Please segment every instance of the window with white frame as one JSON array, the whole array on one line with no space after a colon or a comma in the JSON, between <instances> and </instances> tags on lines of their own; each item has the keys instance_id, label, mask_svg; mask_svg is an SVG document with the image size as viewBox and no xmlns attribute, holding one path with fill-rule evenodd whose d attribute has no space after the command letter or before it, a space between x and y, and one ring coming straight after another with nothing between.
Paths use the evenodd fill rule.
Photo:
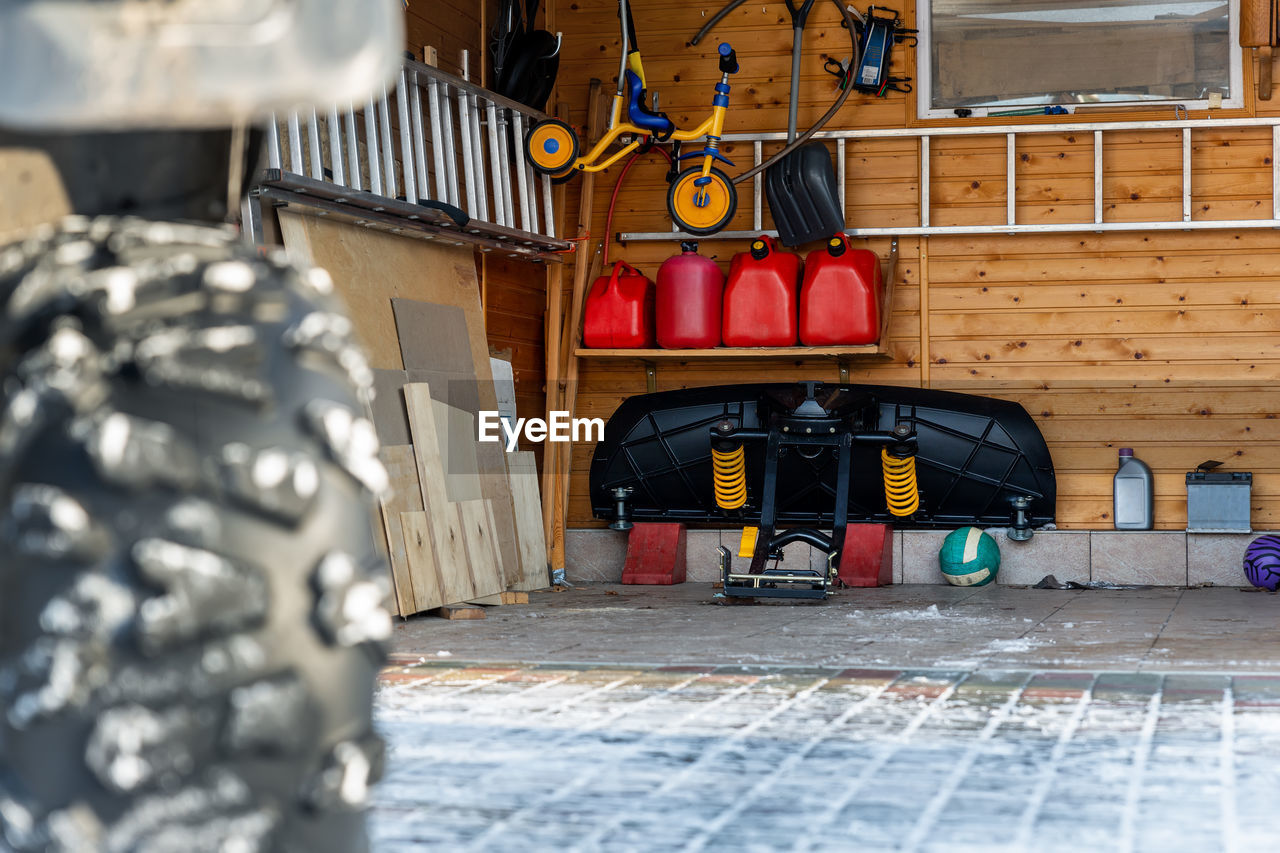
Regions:
<instances>
[{"instance_id":1,"label":"window with white frame","mask_svg":"<svg viewBox=\"0 0 1280 853\"><path fill-rule=\"evenodd\" d=\"M1042 108L1159 103L1180 104L1190 109L1243 106L1241 50L1238 46L1238 3L1231 0L917 0L917 25L920 29L918 102L920 118L954 117L960 109L978 116L1015 110L1043 112Z\"/></svg>"}]
</instances>

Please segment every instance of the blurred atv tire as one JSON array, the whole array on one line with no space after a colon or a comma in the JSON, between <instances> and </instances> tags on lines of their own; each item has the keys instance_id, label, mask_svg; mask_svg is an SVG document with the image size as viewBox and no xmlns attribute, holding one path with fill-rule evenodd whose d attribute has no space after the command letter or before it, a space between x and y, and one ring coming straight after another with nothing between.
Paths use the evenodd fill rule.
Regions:
<instances>
[{"instance_id":1,"label":"blurred atv tire","mask_svg":"<svg viewBox=\"0 0 1280 853\"><path fill-rule=\"evenodd\" d=\"M367 849L363 810L369 785L382 773L382 745L371 726L372 689L390 631L385 570L372 536L374 494L387 486L372 426L362 413L372 377L323 271L292 268L280 253L258 255L228 229L115 218L72 217L0 252L0 819L0 849L90 851L294 851L350 853Z\"/></svg>"}]
</instances>

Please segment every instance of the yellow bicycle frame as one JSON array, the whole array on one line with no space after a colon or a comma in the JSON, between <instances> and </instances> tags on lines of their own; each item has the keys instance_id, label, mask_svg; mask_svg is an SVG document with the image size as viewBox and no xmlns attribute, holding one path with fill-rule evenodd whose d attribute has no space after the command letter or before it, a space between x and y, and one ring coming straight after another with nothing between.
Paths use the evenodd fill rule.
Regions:
<instances>
[{"instance_id":1,"label":"yellow bicycle frame","mask_svg":"<svg viewBox=\"0 0 1280 853\"><path fill-rule=\"evenodd\" d=\"M602 139L584 156L578 158L570 169L577 171L600 172L640 147L640 138L649 135L647 131L628 122L622 121L623 112L626 107L626 96L616 92L612 101L608 130ZM713 105L711 115L693 130L675 130L669 139L681 142L693 141L705 136L722 137L727 108ZM603 161L596 162L618 138L625 135L636 137L628 144ZM628 63L644 84L644 76L638 51L628 56ZM714 160L711 156L705 156L703 160L702 177L709 176Z\"/></svg>"}]
</instances>

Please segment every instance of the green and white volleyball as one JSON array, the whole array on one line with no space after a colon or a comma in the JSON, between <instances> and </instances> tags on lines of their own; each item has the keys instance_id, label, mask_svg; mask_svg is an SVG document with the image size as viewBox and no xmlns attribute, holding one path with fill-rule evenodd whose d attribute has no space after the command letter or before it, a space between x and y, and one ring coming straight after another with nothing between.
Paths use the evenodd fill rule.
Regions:
<instances>
[{"instance_id":1,"label":"green and white volleyball","mask_svg":"<svg viewBox=\"0 0 1280 853\"><path fill-rule=\"evenodd\" d=\"M988 584L995 580L1000 566L1000 552L997 544L991 536L975 527L965 527L952 532L945 539L939 553L939 563L941 571L950 584L960 586L980 586Z\"/></svg>"}]
</instances>

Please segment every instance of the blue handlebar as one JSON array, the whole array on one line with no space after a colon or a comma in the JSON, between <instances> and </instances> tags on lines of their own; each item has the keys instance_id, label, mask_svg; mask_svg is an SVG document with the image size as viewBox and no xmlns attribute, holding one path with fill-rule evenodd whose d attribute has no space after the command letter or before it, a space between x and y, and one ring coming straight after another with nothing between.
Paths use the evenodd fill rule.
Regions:
<instances>
[{"instance_id":1,"label":"blue handlebar","mask_svg":"<svg viewBox=\"0 0 1280 853\"><path fill-rule=\"evenodd\" d=\"M727 43L721 43L718 48L718 52L720 56L719 65L720 71L725 74L734 74L738 72L739 68L734 49Z\"/></svg>"}]
</instances>

